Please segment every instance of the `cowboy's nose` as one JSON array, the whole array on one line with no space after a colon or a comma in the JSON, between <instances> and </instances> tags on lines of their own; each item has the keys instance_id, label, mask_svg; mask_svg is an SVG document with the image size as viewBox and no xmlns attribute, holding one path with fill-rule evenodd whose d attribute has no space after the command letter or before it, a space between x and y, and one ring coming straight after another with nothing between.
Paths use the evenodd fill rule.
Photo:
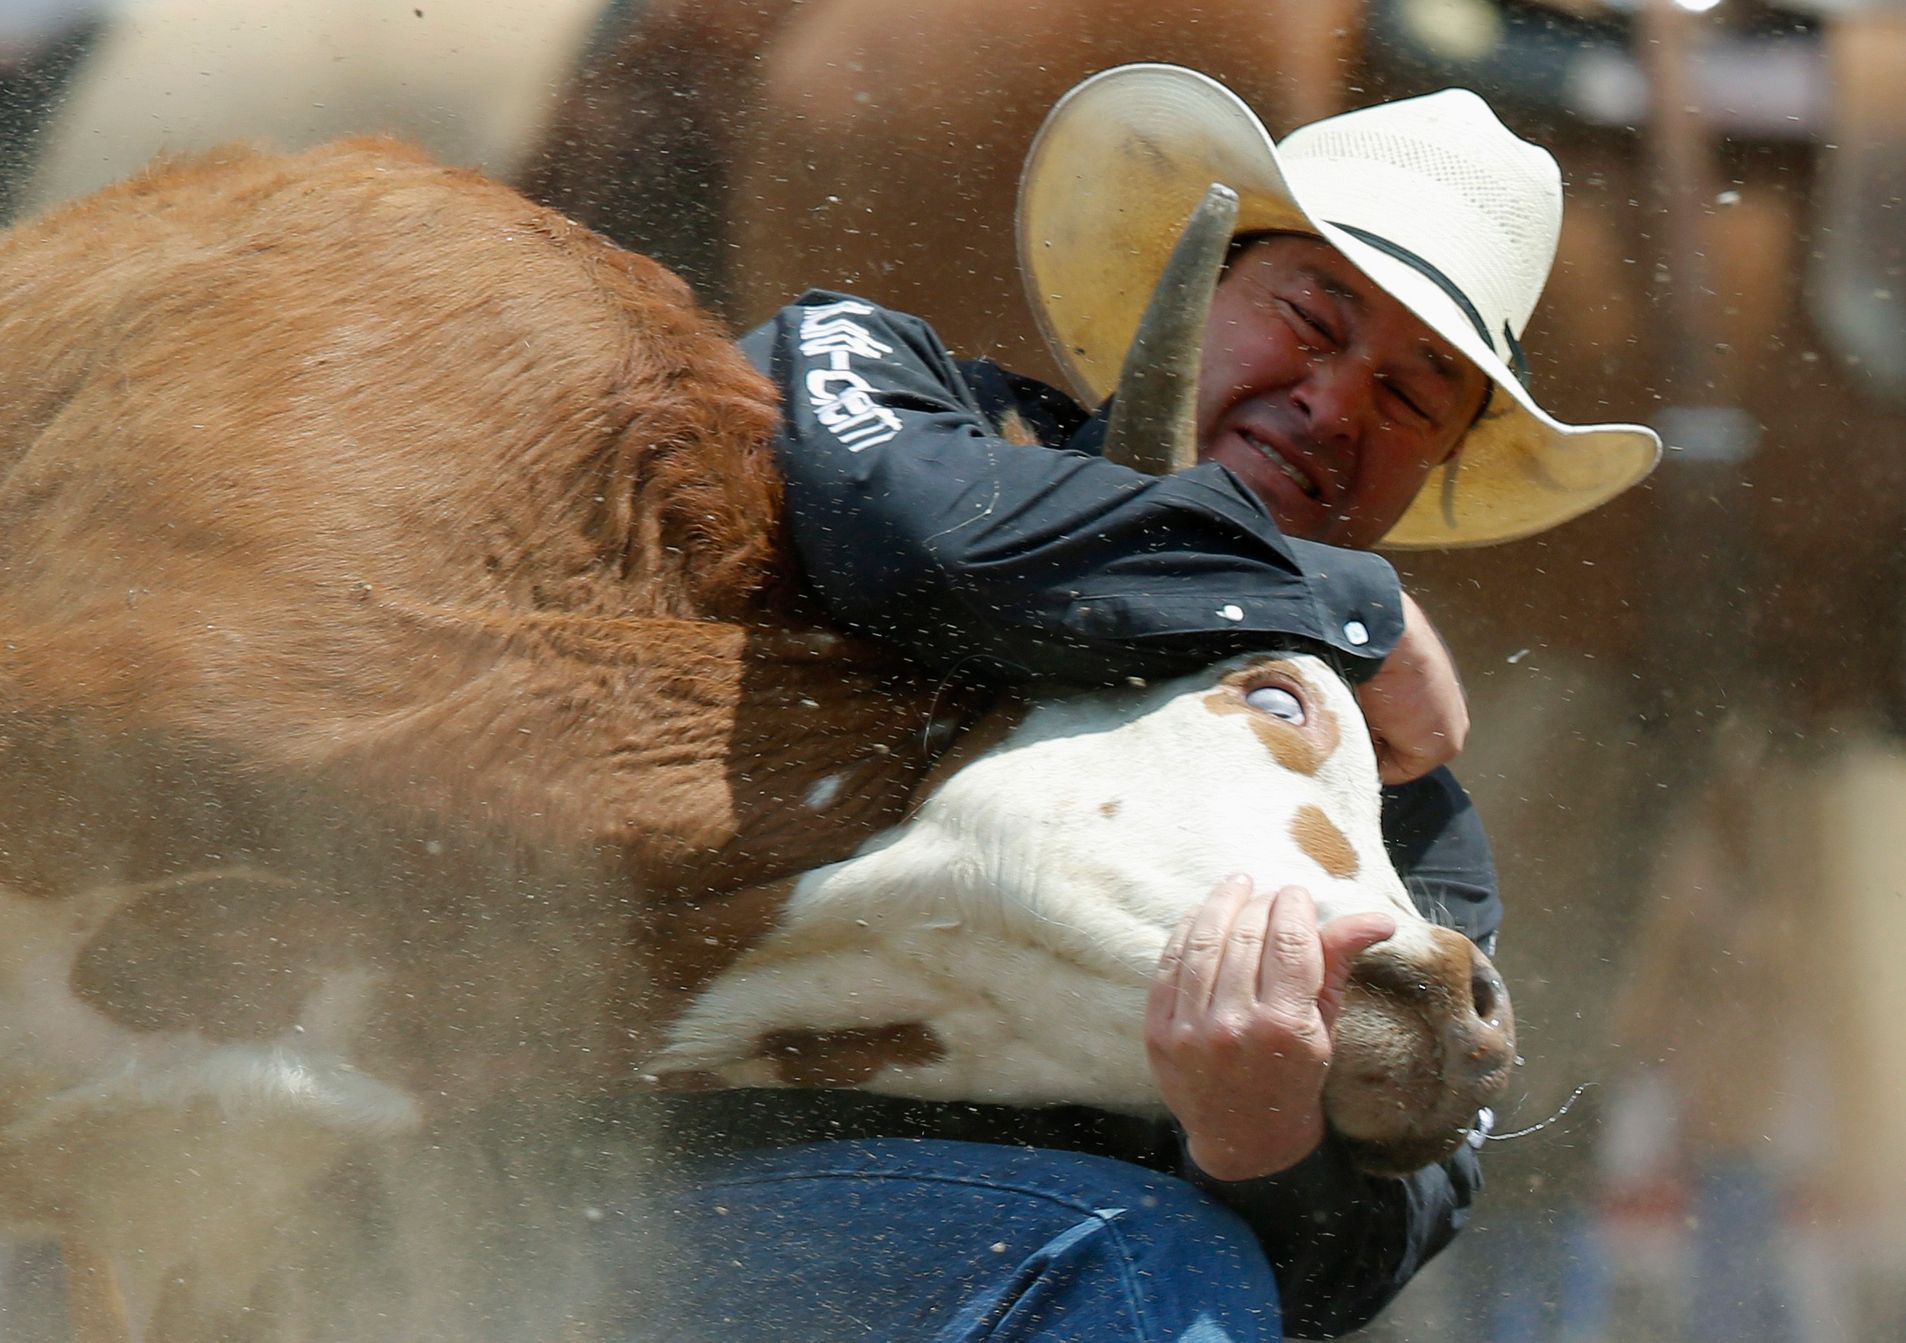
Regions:
<instances>
[{"instance_id":1,"label":"cowboy's nose","mask_svg":"<svg viewBox=\"0 0 1906 1343\"><path fill-rule=\"evenodd\" d=\"M1308 417L1313 432L1321 437L1349 437L1354 435L1371 403L1369 381L1350 360L1318 360L1298 388L1294 398Z\"/></svg>"}]
</instances>

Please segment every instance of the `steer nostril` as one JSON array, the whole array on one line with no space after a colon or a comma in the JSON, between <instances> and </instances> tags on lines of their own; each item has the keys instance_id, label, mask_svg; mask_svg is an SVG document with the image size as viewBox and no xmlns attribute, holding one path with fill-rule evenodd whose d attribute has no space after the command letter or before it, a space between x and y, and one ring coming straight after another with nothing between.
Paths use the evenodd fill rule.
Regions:
<instances>
[{"instance_id":1,"label":"steer nostril","mask_svg":"<svg viewBox=\"0 0 1906 1343\"><path fill-rule=\"evenodd\" d=\"M1503 987L1499 978L1491 971L1476 967L1472 972L1470 985L1473 1009L1477 1017L1487 1023L1493 1023L1497 1018L1504 996Z\"/></svg>"}]
</instances>

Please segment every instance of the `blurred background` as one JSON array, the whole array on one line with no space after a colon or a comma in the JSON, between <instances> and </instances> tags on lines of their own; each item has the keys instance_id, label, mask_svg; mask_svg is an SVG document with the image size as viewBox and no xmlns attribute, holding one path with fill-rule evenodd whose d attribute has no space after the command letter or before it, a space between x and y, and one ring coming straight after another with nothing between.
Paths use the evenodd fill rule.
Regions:
<instances>
[{"instance_id":1,"label":"blurred background","mask_svg":"<svg viewBox=\"0 0 1906 1343\"><path fill-rule=\"evenodd\" d=\"M954 349L1057 380L1020 295L1009 228L1026 142L1053 100L1087 72L1129 60L1170 60L1206 70L1248 98L1275 132L1369 101L1466 84L1562 162L1569 209L1555 274L1526 342L1539 396L1564 420L1646 420L1672 445L1649 484L1545 538L1477 552L1393 556L1451 641L1469 684L1477 729L1460 768L1497 845L1509 915L1498 961L1514 988L1526 1059L1498 1132L1533 1131L1493 1145L1476 1223L1365 1339L1874 1341L1906 1330L1906 666L1906 4L1857 0L627 0L0 0L0 216L35 211L135 171L156 154L246 137L290 148L357 131L388 131L502 178L679 270L738 329L810 285L842 287L928 318ZM15 1245L0 1281L0 1334L27 1339L37 1249Z\"/></svg>"}]
</instances>

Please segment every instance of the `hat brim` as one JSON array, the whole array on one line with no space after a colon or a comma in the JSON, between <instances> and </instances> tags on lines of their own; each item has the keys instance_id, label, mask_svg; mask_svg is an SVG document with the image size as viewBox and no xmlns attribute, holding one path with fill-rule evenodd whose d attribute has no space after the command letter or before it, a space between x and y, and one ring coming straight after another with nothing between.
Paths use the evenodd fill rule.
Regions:
<instances>
[{"instance_id":1,"label":"hat brim","mask_svg":"<svg viewBox=\"0 0 1906 1343\"><path fill-rule=\"evenodd\" d=\"M1479 546L1531 536L1593 509L1643 479L1660 459L1660 439L1647 427L1631 424L1568 425L1543 410L1447 293L1415 270L1325 222L1359 192L1382 191L1383 184L1317 164L1284 165L1269 134L1249 106L1214 79L1181 67L1142 63L1110 69L1077 85L1054 107L1032 145L1022 177L1017 223L1020 262L1031 305L1050 348L1077 392L1095 406L1111 393L1150 291L1185 221L1213 181L1239 193L1238 231L1291 230L1320 236L1479 368L1493 384L1489 404L1448 466L1440 467L1380 544L1400 548Z\"/></svg>"}]
</instances>

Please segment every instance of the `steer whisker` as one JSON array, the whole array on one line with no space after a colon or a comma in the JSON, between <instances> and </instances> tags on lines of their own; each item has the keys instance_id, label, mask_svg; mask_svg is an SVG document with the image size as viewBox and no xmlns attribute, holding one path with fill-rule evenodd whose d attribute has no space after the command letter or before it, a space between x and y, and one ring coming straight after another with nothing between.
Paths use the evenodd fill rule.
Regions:
<instances>
[{"instance_id":1,"label":"steer whisker","mask_svg":"<svg viewBox=\"0 0 1906 1343\"><path fill-rule=\"evenodd\" d=\"M1433 897L1429 894L1431 887L1427 880L1417 877L1405 878L1405 885L1412 902L1428 921L1439 927L1455 928L1455 920L1446 900L1439 896Z\"/></svg>"},{"instance_id":2,"label":"steer whisker","mask_svg":"<svg viewBox=\"0 0 1906 1343\"><path fill-rule=\"evenodd\" d=\"M1490 1133L1483 1135L1487 1141L1502 1141L1520 1138L1531 1135L1553 1125L1566 1115L1575 1102L1594 1082L1588 1081L1579 1085L1563 1103L1555 1113L1541 1122L1513 1132L1500 1134Z\"/></svg>"},{"instance_id":3,"label":"steer whisker","mask_svg":"<svg viewBox=\"0 0 1906 1343\"><path fill-rule=\"evenodd\" d=\"M1434 926L1452 929L1473 937L1464 927L1446 898L1432 895L1429 880L1418 877L1406 877L1405 882L1406 891L1420 914ZM1477 942L1486 955L1494 957L1497 936L1492 933Z\"/></svg>"}]
</instances>

